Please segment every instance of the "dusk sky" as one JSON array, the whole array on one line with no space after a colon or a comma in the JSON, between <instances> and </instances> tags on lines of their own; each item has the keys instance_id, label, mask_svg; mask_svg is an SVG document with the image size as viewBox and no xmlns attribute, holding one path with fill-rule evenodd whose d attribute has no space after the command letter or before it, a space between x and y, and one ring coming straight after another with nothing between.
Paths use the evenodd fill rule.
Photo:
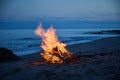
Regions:
<instances>
[{"instance_id":1,"label":"dusk sky","mask_svg":"<svg viewBox=\"0 0 120 80\"><path fill-rule=\"evenodd\" d=\"M120 15L119 4L120 6L120 1L118 0L4 0L2 1L1 2L1 9L0 18L21 18L38 17L78 17L88 19L108 19L119 20Z\"/></svg>"}]
</instances>

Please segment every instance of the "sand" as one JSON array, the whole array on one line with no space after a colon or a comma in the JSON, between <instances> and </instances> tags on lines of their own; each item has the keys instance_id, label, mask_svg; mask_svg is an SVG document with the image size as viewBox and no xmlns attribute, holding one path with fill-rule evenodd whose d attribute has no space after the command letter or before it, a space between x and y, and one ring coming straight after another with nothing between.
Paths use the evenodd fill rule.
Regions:
<instances>
[{"instance_id":1,"label":"sand","mask_svg":"<svg viewBox=\"0 0 120 80\"><path fill-rule=\"evenodd\" d=\"M72 63L56 64L50 64L42 62L39 52L37 53L21 56L21 60L7 63L1 63L0 66L0 80L120 80L120 37L111 37L109 38L103 38L105 39L96 40L92 42L77 44L67 46L67 49L74 54L80 60Z\"/></svg>"}]
</instances>

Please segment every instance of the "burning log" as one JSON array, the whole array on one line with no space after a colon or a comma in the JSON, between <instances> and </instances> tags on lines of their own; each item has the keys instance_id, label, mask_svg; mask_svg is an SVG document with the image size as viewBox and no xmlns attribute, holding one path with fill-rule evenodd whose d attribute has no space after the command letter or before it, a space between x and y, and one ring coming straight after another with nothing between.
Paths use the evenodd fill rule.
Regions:
<instances>
[{"instance_id":1,"label":"burning log","mask_svg":"<svg viewBox=\"0 0 120 80\"><path fill-rule=\"evenodd\" d=\"M64 53L56 47L52 49L54 50L51 52L46 52L48 53L44 52L41 54L44 59L49 63L65 63L69 61L70 61L71 57L72 57L72 53L68 52L68 51Z\"/></svg>"},{"instance_id":2,"label":"burning log","mask_svg":"<svg viewBox=\"0 0 120 80\"><path fill-rule=\"evenodd\" d=\"M70 60L73 56L72 57L72 53L71 53L65 48L66 44L60 42L57 37L55 33L55 29L51 26L47 31L45 31L42 29L42 25L40 23L39 27L35 30L35 33L41 37L42 39L42 41L41 46L44 51L41 53L41 56L47 61L45 62L51 63L55 63L59 64L69 62L67 61L71 61Z\"/></svg>"}]
</instances>

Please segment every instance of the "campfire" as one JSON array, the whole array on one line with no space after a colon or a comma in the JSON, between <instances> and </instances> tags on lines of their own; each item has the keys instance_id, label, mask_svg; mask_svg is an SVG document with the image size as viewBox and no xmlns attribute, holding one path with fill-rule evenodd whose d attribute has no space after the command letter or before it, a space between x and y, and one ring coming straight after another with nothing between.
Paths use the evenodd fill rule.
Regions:
<instances>
[{"instance_id":1,"label":"campfire","mask_svg":"<svg viewBox=\"0 0 120 80\"><path fill-rule=\"evenodd\" d=\"M43 59L45 59L46 62L51 63L62 64L63 63L70 62L72 57L73 57L71 52L70 52L65 48L66 46L66 44L59 41L58 38L55 33L56 30L52 27L54 26L50 26L50 28L49 29L45 31L44 29L43 31L42 25L41 23L35 31L35 34L40 36L42 40L41 47L43 50L43 52L39 54L41 55Z\"/></svg>"}]
</instances>

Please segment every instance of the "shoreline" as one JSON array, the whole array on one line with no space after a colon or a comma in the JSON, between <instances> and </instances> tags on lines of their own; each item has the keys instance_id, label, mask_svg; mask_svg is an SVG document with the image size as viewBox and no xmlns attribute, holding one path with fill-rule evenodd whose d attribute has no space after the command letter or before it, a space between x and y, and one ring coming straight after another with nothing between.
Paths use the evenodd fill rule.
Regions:
<instances>
[{"instance_id":1,"label":"shoreline","mask_svg":"<svg viewBox=\"0 0 120 80\"><path fill-rule=\"evenodd\" d=\"M120 44L119 46L120 42L120 36L116 36L118 37L109 37L100 39L94 40L90 42L84 43L75 44L67 46L67 49L73 53L79 53L80 52L84 54L84 53L95 52L95 53L100 52L107 52L109 50L110 51L114 50L112 51L117 50L119 49L120 51ZM75 47L77 48L74 48Z\"/></svg>"},{"instance_id":2,"label":"shoreline","mask_svg":"<svg viewBox=\"0 0 120 80\"><path fill-rule=\"evenodd\" d=\"M66 47L68 50L69 51L74 54L77 55L93 55L101 53L107 53L108 52L120 50L120 45L117 44L120 44L120 36L116 36L118 37L112 37L104 38L96 40L89 42L76 44L68 45ZM28 58L33 58L33 56L37 58L39 54L40 57L40 52L42 51L38 51L36 52L35 52L28 54L18 56L22 59L26 59L27 61L26 57L27 58L30 59ZM114 41L114 43L112 44L108 44L111 43ZM118 46L113 46L116 45ZM104 43L101 43L102 42Z\"/></svg>"},{"instance_id":3,"label":"shoreline","mask_svg":"<svg viewBox=\"0 0 120 80\"><path fill-rule=\"evenodd\" d=\"M84 54L85 52L85 54L89 52L90 51L91 52L92 50L94 54L95 53L99 51L98 49L98 51L94 50L97 48L97 50L100 46L100 49L103 48L103 51L101 52L105 51L105 47L106 49L106 50L110 48L110 47L115 49L114 46L111 45L108 43L112 43L112 42L114 39L115 44L114 42L114 45L120 44L119 39L120 41L120 36L116 36L114 37L107 37L95 40L83 43L79 43L70 45L67 45L66 48L71 52L75 54L81 52ZM29 54L19 55L20 57L29 55L33 55L37 53L38 53L42 52L37 50L36 52L32 51L33 52ZM103 47L102 42L101 44L102 40L105 44L106 43L107 46L109 44L109 45L110 46ZM118 45L117 49L118 47L120 50L119 46L120 48L120 45ZM77 48L73 48L76 46L77 46ZM111 38L112 40L110 40ZM92 49L93 47L94 49ZM115 41L116 40L118 41Z\"/></svg>"},{"instance_id":4,"label":"shoreline","mask_svg":"<svg viewBox=\"0 0 120 80\"><path fill-rule=\"evenodd\" d=\"M105 38L98 40L92 41L94 42L83 43L66 46L66 48L80 59L80 62L71 63L59 64L52 64L42 63L38 60L41 60L40 52L35 53L22 56L20 56L21 60L12 62L5 63L1 63L0 66L0 74L1 80L40 80L79 80L104 80L102 79L107 80L111 79L114 80L118 80L120 77L120 72L119 74L120 66L120 37L108 37L110 38Z\"/></svg>"},{"instance_id":5,"label":"shoreline","mask_svg":"<svg viewBox=\"0 0 120 80\"><path fill-rule=\"evenodd\" d=\"M92 42L104 39L109 38L120 37L120 36L113 36L109 37L106 37L100 38L93 40L80 41L74 42L76 43L69 44L68 43L66 47L68 48L69 46L78 45L78 44L81 45L82 43L82 45L91 43ZM40 50L34 50L26 51L14 52L16 55L21 56L32 54L42 51L41 47ZM72 50L72 52L73 52L73 51ZM24 55L24 53L25 53L25 54Z\"/></svg>"}]
</instances>

